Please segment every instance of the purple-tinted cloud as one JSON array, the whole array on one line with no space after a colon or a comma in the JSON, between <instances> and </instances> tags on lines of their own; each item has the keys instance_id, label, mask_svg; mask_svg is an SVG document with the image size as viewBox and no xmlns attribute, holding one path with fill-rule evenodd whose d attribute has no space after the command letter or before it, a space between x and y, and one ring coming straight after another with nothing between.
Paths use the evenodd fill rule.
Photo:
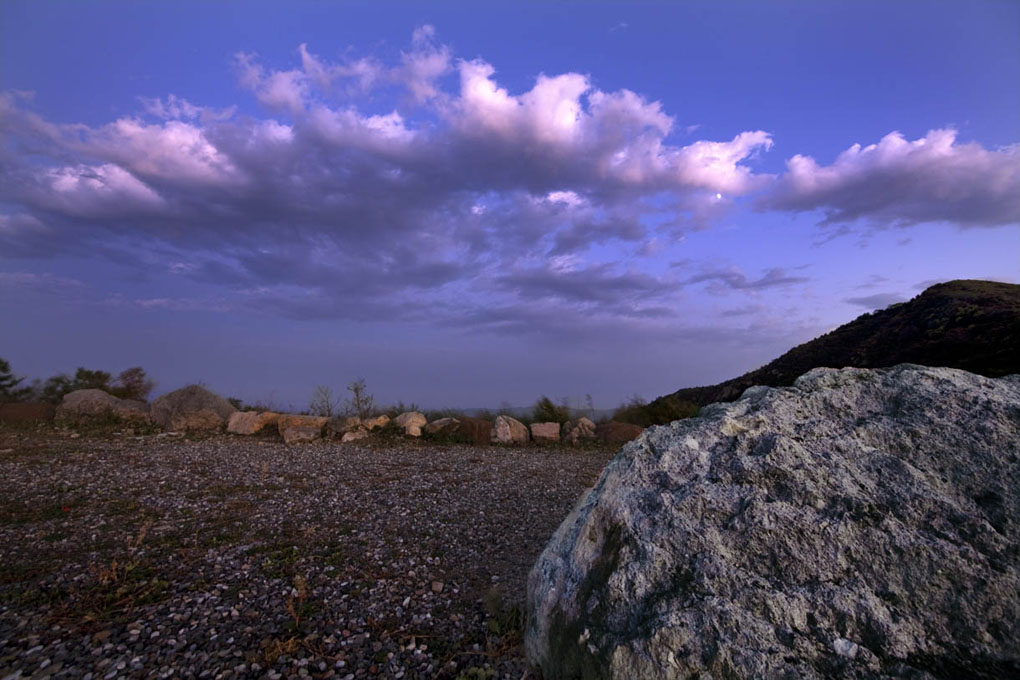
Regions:
<instances>
[{"instance_id":1,"label":"purple-tinted cloud","mask_svg":"<svg viewBox=\"0 0 1020 680\"><path fill-rule=\"evenodd\" d=\"M583 74L539 75L530 90L514 94L498 84L494 67L481 60L457 60L426 25L415 31L410 48L391 66L368 57L331 63L300 44L298 65L281 71L268 68L253 54L236 55L238 82L268 113L262 118L238 115L236 107L212 109L174 95L141 101L141 111L97 126L53 123L33 112L29 97L15 93L0 94L0 199L14 211L0 216L0 249L10 258L87 252L125 262L137 258L141 275L156 270L230 288L237 299L297 317L355 315L350 306L328 302L355 297L377 312L405 319L411 302L440 310L450 296L476 306L531 304L539 298L563 311L602 303L604 317L658 315L669 309L667 282L611 264L584 261L586 250L612 242L649 243L648 217L662 230L664 209L673 213L671 229L706 219L726 197L751 193L771 181L746 163L772 143L765 131L744 131L728 141L697 140L682 147L668 142L674 123L660 105L628 90L602 92ZM548 258L581 258L569 269L547 269ZM187 308L156 297L150 307ZM383 100L395 105L377 110Z\"/></svg>"},{"instance_id":2,"label":"purple-tinted cloud","mask_svg":"<svg viewBox=\"0 0 1020 680\"><path fill-rule=\"evenodd\" d=\"M683 284L693 284L709 282L731 290L756 291L810 281L808 277L791 275L782 268L772 268L764 272L762 276L757 279L750 279L740 269L732 268L709 269L684 280Z\"/></svg>"},{"instance_id":3,"label":"purple-tinted cloud","mask_svg":"<svg viewBox=\"0 0 1020 680\"><path fill-rule=\"evenodd\" d=\"M881 309L893 304L905 301L905 298L901 295L893 293L879 293L871 295L858 297L845 298L845 302L866 308L870 310Z\"/></svg>"},{"instance_id":4,"label":"purple-tinted cloud","mask_svg":"<svg viewBox=\"0 0 1020 680\"><path fill-rule=\"evenodd\" d=\"M821 210L826 214L822 224L833 225L867 218L873 226L905 226L926 222L950 222L962 227L990 227L1020 222L1020 144L989 151L976 143L957 144L955 129L931 130L925 137L912 141L895 132L886 135L879 143L863 147L857 143L839 155L833 164L821 167L812 157L796 155L787 162L787 171L758 204L771 210L798 211Z\"/></svg>"}]
</instances>

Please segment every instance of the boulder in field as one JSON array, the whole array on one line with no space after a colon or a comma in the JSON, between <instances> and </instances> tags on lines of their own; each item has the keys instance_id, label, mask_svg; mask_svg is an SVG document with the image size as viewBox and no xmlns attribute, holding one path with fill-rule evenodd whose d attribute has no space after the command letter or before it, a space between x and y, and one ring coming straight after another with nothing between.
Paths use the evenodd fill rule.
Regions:
<instances>
[{"instance_id":1,"label":"boulder in field","mask_svg":"<svg viewBox=\"0 0 1020 680\"><path fill-rule=\"evenodd\" d=\"M326 432L328 436L338 436L361 429L362 422L360 417L355 416L351 417L340 417L332 417L326 425Z\"/></svg>"},{"instance_id":2,"label":"boulder in field","mask_svg":"<svg viewBox=\"0 0 1020 680\"><path fill-rule=\"evenodd\" d=\"M630 423L625 423L617 421L611 421L599 424L596 428L596 438L603 443L612 446L619 446L635 439L644 431L644 428Z\"/></svg>"},{"instance_id":3,"label":"boulder in field","mask_svg":"<svg viewBox=\"0 0 1020 680\"><path fill-rule=\"evenodd\" d=\"M266 427L275 424L278 420L279 414L273 412L239 411L231 414L228 422L227 431L232 434L243 435L253 435L261 431Z\"/></svg>"},{"instance_id":4,"label":"boulder in field","mask_svg":"<svg viewBox=\"0 0 1020 680\"><path fill-rule=\"evenodd\" d=\"M222 430L226 425L230 417L236 410L229 401L199 385L190 385L159 397L152 403L150 413L153 421L165 429L178 431L201 430Z\"/></svg>"},{"instance_id":5,"label":"boulder in field","mask_svg":"<svg viewBox=\"0 0 1020 680\"><path fill-rule=\"evenodd\" d=\"M554 443L560 441L560 433L561 427L560 423L554 422L546 422L544 423L534 423L530 426L531 438L537 443Z\"/></svg>"},{"instance_id":6,"label":"boulder in field","mask_svg":"<svg viewBox=\"0 0 1020 680\"><path fill-rule=\"evenodd\" d=\"M427 434L437 437L450 437L458 431L460 424L460 420L452 417L446 417L428 423L424 429Z\"/></svg>"},{"instance_id":7,"label":"boulder in field","mask_svg":"<svg viewBox=\"0 0 1020 680\"><path fill-rule=\"evenodd\" d=\"M494 421L491 433L491 442L502 444L526 444L529 440L529 432L527 427L518 420L506 415L498 415Z\"/></svg>"},{"instance_id":8,"label":"boulder in field","mask_svg":"<svg viewBox=\"0 0 1020 680\"><path fill-rule=\"evenodd\" d=\"M561 430L562 441L575 446L580 443L594 440L596 435L596 427L595 423L586 417L582 417L576 420L569 421L563 424Z\"/></svg>"},{"instance_id":9,"label":"boulder in field","mask_svg":"<svg viewBox=\"0 0 1020 680\"><path fill-rule=\"evenodd\" d=\"M386 427L390 421L390 417L384 414L368 419L363 419L360 426L369 431Z\"/></svg>"},{"instance_id":10,"label":"boulder in field","mask_svg":"<svg viewBox=\"0 0 1020 680\"><path fill-rule=\"evenodd\" d=\"M487 445L491 443L492 421L471 417L461 417L459 425L456 432L456 439L463 442L476 445Z\"/></svg>"},{"instance_id":11,"label":"boulder in field","mask_svg":"<svg viewBox=\"0 0 1020 680\"><path fill-rule=\"evenodd\" d=\"M783 388L751 387L734 403L708 405L699 416L652 428L619 451L596 484L559 527L529 574L525 642L528 659L548 678L881 678L1018 677L1020 656L1020 375L991 379L952 369L902 365L888 369L815 369Z\"/></svg>"},{"instance_id":12,"label":"boulder in field","mask_svg":"<svg viewBox=\"0 0 1020 680\"><path fill-rule=\"evenodd\" d=\"M128 400L122 400L102 390L97 389L76 390L64 396L60 405L56 407L55 416L57 421L72 424L83 423L93 419L108 418L137 423L148 423L150 418L148 406L143 402Z\"/></svg>"},{"instance_id":13,"label":"boulder in field","mask_svg":"<svg viewBox=\"0 0 1020 680\"><path fill-rule=\"evenodd\" d=\"M21 424L50 422L54 420L57 408L52 404L41 402L15 402L13 403L0 403L0 423L7 424Z\"/></svg>"},{"instance_id":14,"label":"boulder in field","mask_svg":"<svg viewBox=\"0 0 1020 680\"><path fill-rule=\"evenodd\" d=\"M281 436L286 444L292 444L312 441L320 439L322 434L322 427L313 425L293 425L281 430Z\"/></svg>"},{"instance_id":15,"label":"boulder in field","mask_svg":"<svg viewBox=\"0 0 1020 680\"><path fill-rule=\"evenodd\" d=\"M415 411L401 413L393 421L397 427L401 428L406 436L420 437L422 433L422 429L427 423L426 417L422 414Z\"/></svg>"},{"instance_id":16,"label":"boulder in field","mask_svg":"<svg viewBox=\"0 0 1020 680\"><path fill-rule=\"evenodd\" d=\"M343 434L341 439L342 443L346 443L360 440L368 438L370 436L368 431L364 430L353 430Z\"/></svg>"},{"instance_id":17,"label":"boulder in field","mask_svg":"<svg viewBox=\"0 0 1020 680\"><path fill-rule=\"evenodd\" d=\"M288 414L282 414L277 416L276 423L279 433L286 443L292 443L302 441L307 441L321 437L324 428L330 420L326 417Z\"/></svg>"}]
</instances>

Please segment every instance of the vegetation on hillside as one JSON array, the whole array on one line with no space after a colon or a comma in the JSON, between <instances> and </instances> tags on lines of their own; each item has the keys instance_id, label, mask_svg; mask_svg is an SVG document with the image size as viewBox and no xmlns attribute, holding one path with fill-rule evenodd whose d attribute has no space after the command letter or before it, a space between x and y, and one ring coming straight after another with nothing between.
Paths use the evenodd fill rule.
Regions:
<instances>
[{"instance_id":1,"label":"vegetation on hillside","mask_svg":"<svg viewBox=\"0 0 1020 680\"><path fill-rule=\"evenodd\" d=\"M993 378L1020 372L1020 285L978 280L956 280L931 286L912 300L861 316L849 323L793 349L761 368L717 385L681 389L636 409L629 417L639 424L658 424L670 422L675 405L685 402L699 407L714 402L735 400L752 385L788 386L799 376L816 367L847 367L878 368L904 363L957 368Z\"/></svg>"}]
</instances>

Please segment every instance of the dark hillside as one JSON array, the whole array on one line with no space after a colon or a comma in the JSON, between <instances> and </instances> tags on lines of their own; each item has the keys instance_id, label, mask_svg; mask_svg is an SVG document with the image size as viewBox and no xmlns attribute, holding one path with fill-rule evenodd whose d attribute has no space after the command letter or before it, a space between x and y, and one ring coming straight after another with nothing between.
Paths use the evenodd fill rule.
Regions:
<instances>
[{"instance_id":1,"label":"dark hillside","mask_svg":"<svg viewBox=\"0 0 1020 680\"><path fill-rule=\"evenodd\" d=\"M690 403L700 406L715 402L736 400L746 388L755 385L785 386L810 369L818 367L884 367L905 363L958 368L989 377L1020 373L1020 285L978 280L956 280L931 286L912 300L864 315L824 335L794 348L763 367L717 385L682 389L657 399L646 406L653 422L669 422L661 415L672 411L671 405Z\"/></svg>"}]
</instances>

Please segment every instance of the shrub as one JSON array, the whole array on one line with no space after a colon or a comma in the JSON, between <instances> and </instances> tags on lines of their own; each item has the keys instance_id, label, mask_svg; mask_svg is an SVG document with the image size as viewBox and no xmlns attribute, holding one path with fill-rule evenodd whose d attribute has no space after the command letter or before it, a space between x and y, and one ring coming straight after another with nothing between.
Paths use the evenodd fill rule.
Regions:
<instances>
[{"instance_id":1,"label":"shrub","mask_svg":"<svg viewBox=\"0 0 1020 680\"><path fill-rule=\"evenodd\" d=\"M146 401L155 385L154 381L149 379L143 368L137 366L126 369L119 374L112 388L107 390L113 395L123 399L129 399L141 401Z\"/></svg>"},{"instance_id":2,"label":"shrub","mask_svg":"<svg viewBox=\"0 0 1020 680\"><path fill-rule=\"evenodd\" d=\"M318 385L313 392L309 406L309 411L311 415L333 418L337 411L339 406L339 399L334 396L331 388L325 385Z\"/></svg>"},{"instance_id":3,"label":"shrub","mask_svg":"<svg viewBox=\"0 0 1020 680\"><path fill-rule=\"evenodd\" d=\"M619 422L629 423L643 427L659 424L664 424L677 420L697 416L699 409L698 405L690 401L681 399L675 395L663 397L648 405L639 395L634 395L629 401L621 405L614 413L612 419Z\"/></svg>"},{"instance_id":4,"label":"shrub","mask_svg":"<svg viewBox=\"0 0 1020 680\"><path fill-rule=\"evenodd\" d=\"M18 387L25 378L17 378L12 374L8 360L0 358L0 403L20 401L27 398L31 392L31 389L26 387Z\"/></svg>"},{"instance_id":5,"label":"shrub","mask_svg":"<svg viewBox=\"0 0 1020 680\"><path fill-rule=\"evenodd\" d=\"M562 424L570 419L570 410L566 403L558 405L554 403L551 399L544 395L535 403L532 412L532 418L534 422L557 422Z\"/></svg>"},{"instance_id":6,"label":"shrub","mask_svg":"<svg viewBox=\"0 0 1020 680\"><path fill-rule=\"evenodd\" d=\"M357 416L363 418L371 417L374 411L374 397L368 392L364 378L359 378L347 385L346 390L351 393L351 397L344 402L344 412L348 415Z\"/></svg>"}]
</instances>

